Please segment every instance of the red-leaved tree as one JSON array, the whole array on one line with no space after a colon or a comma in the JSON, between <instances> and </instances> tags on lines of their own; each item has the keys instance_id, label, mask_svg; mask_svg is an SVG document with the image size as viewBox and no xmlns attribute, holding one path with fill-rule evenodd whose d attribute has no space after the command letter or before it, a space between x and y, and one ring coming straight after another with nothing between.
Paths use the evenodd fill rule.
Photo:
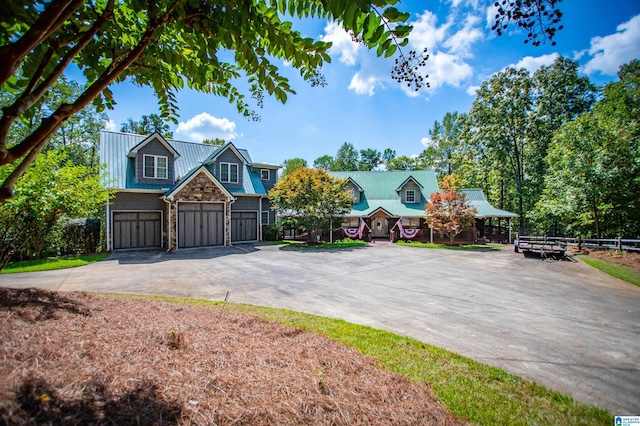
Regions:
<instances>
[{"instance_id":1,"label":"red-leaved tree","mask_svg":"<svg viewBox=\"0 0 640 426\"><path fill-rule=\"evenodd\" d=\"M430 196L430 201L425 208L427 222L434 231L441 232L448 236L450 240L450 244L453 244L456 236L465 230L471 228L475 219L476 208L469 205L467 200L464 194L457 191L452 183L456 177L452 179L446 179L441 183L442 189L440 192L434 193Z\"/></svg>"}]
</instances>

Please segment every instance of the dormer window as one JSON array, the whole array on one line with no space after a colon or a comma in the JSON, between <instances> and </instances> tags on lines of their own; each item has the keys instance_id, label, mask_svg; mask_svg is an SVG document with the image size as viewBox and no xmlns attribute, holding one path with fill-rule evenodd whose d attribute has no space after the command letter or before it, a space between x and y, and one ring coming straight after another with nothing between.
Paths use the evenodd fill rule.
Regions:
<instances>
[{"instance_id":1,"label":"dormer window","mask_svg":"<svg viewBox=\"0 0 640 426\"><path fill-rule=\"evenodd\" d=\"M405 195L405 202L408 203L415 203L416 201L416 197L415 190L406 190Z\"/></svg>"},{"instance_id":2,"label":"dormer window","mask_svg":"<svg viewBox=\"0 0 640 426\"><path fill-rule=\"evenodd\" d=\"M270 170L268 169L261 169L261 180L266 180L266 181L270 180Z\"/></svg>"},{"instance_id":3,"label":"dormer window","mask_svg":"<svg viewBox=\"0 0 640 426\"><path fill-rule=\"evenodd\" d=\"M232 163L220 163L220 178L221 182L226 183L238 183L238 164Z\"/></svg>"},{"instance_id":4,"label":"dormer window","mask_svg":"<svg viewBox=\"0 0 640 426\"><path fill-rule=\"evenodd\" d=\"M144 163L143 176L144 178L159 179L167 179L168 169L168 157L164 156L160 156L144 154Z\"/></svg>"}]
</instances>

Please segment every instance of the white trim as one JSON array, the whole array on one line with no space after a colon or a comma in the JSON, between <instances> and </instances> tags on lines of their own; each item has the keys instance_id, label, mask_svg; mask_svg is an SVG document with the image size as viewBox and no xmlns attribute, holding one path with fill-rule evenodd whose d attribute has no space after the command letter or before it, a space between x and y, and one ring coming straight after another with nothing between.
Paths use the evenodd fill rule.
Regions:
<instances>
[{"instance_id":1,"label":"white trim","mask_svg":"<svg viewBox=\"0 0 640 426\"><path fill-rule=\"evenodd\" d=\"M142 175L143 178L146 179L167 180L169 177L169 167L168 156L157 155L153 154L143 154ZM147 166L146 161L147 158L153 158L153 176L148 176L146 173ZM158 170L162 169L158 165L159 159L165 159L165 168L164 166L165 176L163 177L158 177Z\"/></svg>"},{"instance_id":2,"label":"white trim","mask_svg":"<svg viewBox=\"0 0 640 426\"><path fill-rule=\"evenodd\" d=\"M176 219L176 250L180 250L179 243L179 233L180 231L178 218L179 210L179 204L223 204L223 242L222 246L226 246L227 237L226 220L226 202L222 201L176 201L176 211L175 215ZM184 249L196 248L215 247L221 247L218 245L211 246L207 246L189 247Z\"/></svg>"},{"instance_id":3,"label":"white trim","mask_svg":"<svg viewBox=\"0 0 640 426\"><path fill-rule=\"evenodd\" d=\"M157 140L173 155L174 159L180 157L180 155L168 142L160 133L155 132L150 135L134 146L128 153L128 157L132 158L136 157L139 150L155 139ZM110 132L113 133L119 133L117 132ZM136 136L142 136L141 134Z\"/></svg>"},{"instance_id":4,"label":"white trim","mask_svg":"<svg viewBox=\"0 0 640 426\"><path fill-rule=\"evenodd\" d=\"M260 174L261 180L265 181L269 181L270 179L270 174L271 170L270 169L262 168L260 170ZM267 172L267 177L266 180L263 176L263 172Z\"/></svg>"},{"instance_id":5,"label":"white trim","mask_svg":"<svg viewBox=\"0 0 640 426\"><path fill-rule=\"evenodd\" d=\"M171 200L175 199L173 195L181 190L196 177L199 173L204 172L209 179L216 185L231 202L235 201L235 199L231 193L212 175L204 165L202 165L187 179L183 181L180 185L172 189L166 197Z\"/></svg>"},{"instance_id":6,"label":"white trim","mask_svg":"<svg viewBox=\"0 0 640 426\"><path fill-rule=\"evenodd\" d=\"M208 163L215 162L218 157L224 152L228 149L231 148L233 151L235 155L242 163L243 164L247 162L245 158L239 151L232 142L228 142L215 152L207 162Z\"/></svg>"},{"instance_id":7,"label":"white trim","mask_svg":"<svg viewBox=\"0 0 640 426\"><path fill-rule=\"evenodd\" d=\"M220 162L219 165L220 182L223 183L229 183L236 184L240 183L240 167L239 163ZM230 180L223 180L222 169L223 164L228 166L228 179ZM235 181L231 180L232 173L231 172L231 166L235 166L236 168L236 176L235 174L236 179Z\"/></svg>"},{"instance_id":8,"label":"white trim","mask_svg":"<svg viewBox=\"0 0 640 426\"><path fill-rule=\"evenodd\" d=\"M412 189L409 189L405 190L405 203L416 203L416 190ZM413 196L413 200L411 201L409 201L409 192L411 192Z\"/></svg>"},{"instance_id":9,"label":"white trim","mask_svg":"<svg viewBox=\"0 0 640 426\"><path fill-rule=\"evenodd\" d=\"M156 247L148 247L151 248L162 248L162 237L164 230L164 210L139 210L111 210L111 218L110 216L111 225L113 225L114 215L116 213L153 213L160 212L160 222L161 226L160 233L160 246ZM121 250L139 250L144 248L132 248L130 249L118 249ZM111 236L109 237L113 242L113 236L112 234L113 230L113 226L111 226ZM115 248L112 249L115 251Z\"/></svg>"},{"instance_id":10,"label":"white trim","mask_svg":"<svg viewBox=\"0 0 640 426\"><path fill-rule=\"evenodd\" d=\"M165 198L164 200L167 206L167 210L168 220L167 219L168 227L168 228L167 251L171 251L172 247L171 240L172 235L171 234L172 229L171 222L171 201Z\"/></svg>"}]
</instances>

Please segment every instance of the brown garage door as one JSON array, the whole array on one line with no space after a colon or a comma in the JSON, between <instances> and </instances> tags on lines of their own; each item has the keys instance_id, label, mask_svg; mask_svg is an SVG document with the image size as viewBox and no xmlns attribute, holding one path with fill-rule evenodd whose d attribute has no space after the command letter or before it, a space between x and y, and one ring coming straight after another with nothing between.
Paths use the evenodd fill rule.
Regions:
<instances>
[{"instance_id":1,"label":"brown garage door","mask_svg":"<svg viewBox=\"0 0 640 426\"><path fill-rule=\"evenodd\" d=\"M178 248L204 247L224 244L224 205L220 203L179 203L178 208Z\"/></svg>"},{"instance_id":2,"label":"brown garage door","mask_svg":"<svg viewBox=\"0 0 640 426\"><path fill-rule=\"evenodd\" d=\"M161 247L161 212L113 212L113 249L120 249L149 248Z\"/></svg>"},{"instance_id":3,"label":"brown garage door","mask_svg":"<svg viewBox=\"0 0 640 426\"><path fill-rule=\"evenodd\" d=\"M255 241L257 240L257 212L232 212L231 217L231 236L232 242Z\"/></svg>"}]
</instances>

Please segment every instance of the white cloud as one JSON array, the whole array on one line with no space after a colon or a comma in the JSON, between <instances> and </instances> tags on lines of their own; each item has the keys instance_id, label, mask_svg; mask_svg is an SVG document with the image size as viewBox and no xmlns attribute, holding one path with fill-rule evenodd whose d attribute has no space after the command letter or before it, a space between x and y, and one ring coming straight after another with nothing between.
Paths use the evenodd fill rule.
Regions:
<instances>
[{"instance_id":1,"label":"white cloud","mask_svg":"<svg viewBox=\"0 0 640 426\"><path fill-rule=\"evenodd\" d=\"M556 52L538 57L527 56L523 58L518 62L506 68L512 67L518 69L524 68L532 74L536 71L543 66L547 66L552 64L560 55Z\"/></svg>"},{"instance_id":2,"label":"white cloud","mask_svg":"<svg viewBox=\"0 0 640 426\"><path fill-rule=\"evenodd\" d=\"M352 78L351 83L350 81L349 89L354 91L358 94L367 94L371 96L375 94L375 87L379 84L379 80L375 77L371 76L367 77L362 77L360 72L357 72Z\"/></svg>"},{"instance_id":3,"label":"white cloud","mask_svg":"<svg viewBox=\"0 0 640 426\"><path fill-rule=\"evenodd\" d=\"M424 138L421 138L420 142L424 147L428 147L432 145L433 144L433 140L431 138L427 137L422 137Z\"/></svg>"},{"instance_id":4,"label":"white cloud","mask_svg":"<svg viewBox=\"0 0 640 426\"><path fill-rule=\"evenodd\" d=\"M476 96L477 94L477 92L480 88L480 86L472 86L474 85L470 86L466 89L466 93L471 96Z\"/></svg>"},{"instance_id":5,"label":"white cloud","mask_svg":"<svg viewBox=\"0 0 640 426\"><path fill-rule=\"evenodd\" d=\"M592 74L597 72L607 75L615 75L621 65L634 59L640 57L640 15L636 15L628 21L618 25L616 33L601 37L595 37L591 39L591 46L588 53L593 57L585 66L584 71L588 74Z\"/></svg>"},{"instance_id":6,"label":"white cloud","mask_svg":"<svg viewBox=\"0 0 640 426\"><path fill-rule=\"evenodd\" d=\"M112 120L111 119L103 121L103 129L109 131L117 131L117 126L115 122Z\"/></svg>"},{"instance_id":7,"label":"white cloud","mask_svg":"<svg viewBox=\"0 0 640 426\"><path fill-rule=\"evenodd\" d=\"M430 51L434 51L445 37L449 28L450 28L453 22L448 22L438 27L437 22L438 19L436 15L426 9L423 14L418 14L418 20L412 23L413 27L411 34L410 41L414 48L421 50L426 46Z\"/></svg>"},{"instance_id":8,"label":"white cloud","mask_svg":"<svg viewBox=\"0 0 640 426\"><path fill-rule=\"evenodd\" d=\"M325 33L320 39L325 42L332 42L333 44L330 50L331 54L337 54L341 62L351 66L355 65L358 53L361 47L361 45L354 41L349 33L342 28L337 22L328 22L324 29Z\"/></svg>"},{"instance_id":9,"label":"white cloud","mask_svg":"<svg viewBox=\"0 0 640 426\"><path fill-rule=\"evenodd\" d=\"M429 76L427 80L430 84L432 89L436 89L441 86L446 85L457 87L465 80L469 78L473 75L473 70L471 66L465 62L458 56L447 53L438 53L431 55L425 66L425 73Z\"/></svg>"},{"instance_id":10,"label":"white cloud","mask_svg":"<svg viewBox=\"0 0 640 426\"><path fill-rule=\"evenodd\" d=\"M471 48L474 43L483 39L483 32L477 27L481 19L473 15L468 15L465 21L463 28L458 31L452 36L447 38L443 46L450 48L449 52L452 53L457 54L463 57L468 57L472 56Z\"/></svg>"},{"instance_id":11,"label":"white cloud","mask_svg":"<svg viewBox=\"0 0 640 426\"><path fill-rule=\"evenodd\" d=\"M493 3L487 7L486 12L486 27L491 29L496 22L496 15L498 15L498 7L495 6L495 3Z\"/></svg>"},{"instance_id":12,"label":"white cloud","mask_svg":"<svg viewBox=\"0 0 640 426\"><path fill-rule=\"evenodd\" d=\"M204 139L210 139L221 138L228 141L238 136L236 132L236 124L226 118L218 118L204 112L191 118L185 122L180 122L176 130L176 134L180 134L188 137L189 139L200 142Z\"/></svg>"}]
</instances>

